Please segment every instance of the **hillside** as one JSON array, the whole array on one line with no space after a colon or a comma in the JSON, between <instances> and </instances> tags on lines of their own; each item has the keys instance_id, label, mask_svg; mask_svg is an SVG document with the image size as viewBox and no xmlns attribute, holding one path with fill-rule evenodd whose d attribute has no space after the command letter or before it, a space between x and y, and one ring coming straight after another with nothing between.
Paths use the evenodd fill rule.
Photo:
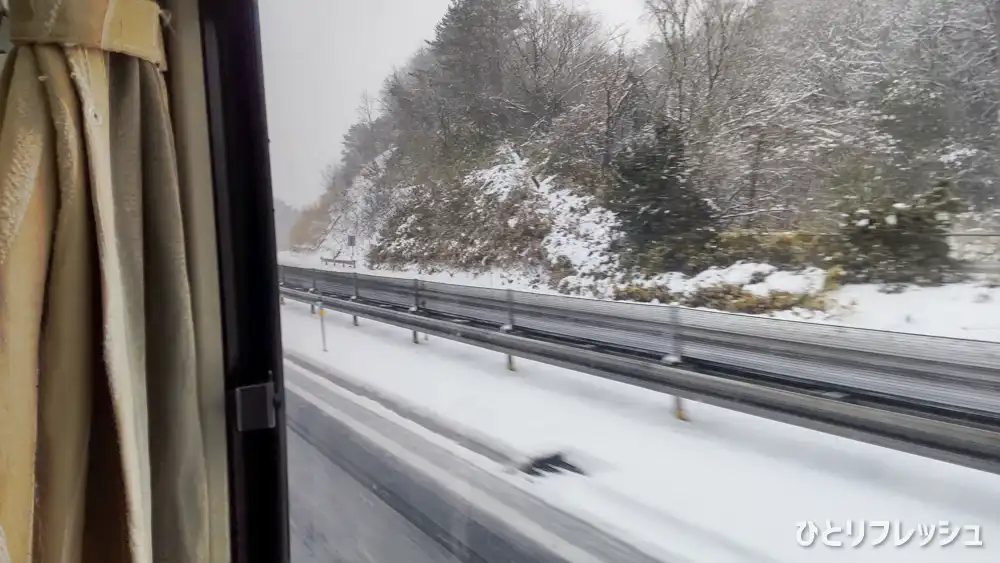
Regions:
<instances>
[{"instance_id":1,"label":"hillside","mask_svg":"<svg viewBox=\"0 0 1000 563\"><path fill-rule=\"evenodd\" d=\"M660 34L636 48L589 13L553 0L455 0L425 48L387 79L378 99L364 99L357 123L345 134L342 153L326 173L324 193L291 228L290 246L302 256L356 256L370 269L498 275L569 293L642 301L673 302L745 312L829 308L822 296L846 284L874 284L886 292L962 281L963 259L998 260L996 237L957 246L949 231L995 228L999 159L995 149L1000 72L991 59L997 39L984 4L945 0L876 0L864 3L829 3L822 0L770 0L693 3L683 10L672 0L650 0L645 4ZM696 291L677 290L675 282L741 264L824 280L810 291L754 290L751 283L718 283Z\"/></svg>"}]
</instances>

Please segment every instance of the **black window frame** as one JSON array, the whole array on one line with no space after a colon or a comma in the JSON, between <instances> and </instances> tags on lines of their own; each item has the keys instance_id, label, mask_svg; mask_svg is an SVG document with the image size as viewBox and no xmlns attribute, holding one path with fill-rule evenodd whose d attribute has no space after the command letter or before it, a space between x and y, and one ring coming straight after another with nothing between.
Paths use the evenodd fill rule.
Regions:
<instances>
[{"instance_id":1,"label":"black window frame","mask_svg":"<svg viewBox=\"0 0 1000 563\"><path fill-rule=\"evenodd\" d=\"M278 298L278 276L258 8L256 0L201 0L199 8L202 31L204 74L206 87L218 248L225 368L226 410L229 472L231 553L233 563L286 563L290 561L284 394ZM273 417L269 425L251 430L238 428L236 390L258 385L274 392Z\"/></svg>"}]
</instances>

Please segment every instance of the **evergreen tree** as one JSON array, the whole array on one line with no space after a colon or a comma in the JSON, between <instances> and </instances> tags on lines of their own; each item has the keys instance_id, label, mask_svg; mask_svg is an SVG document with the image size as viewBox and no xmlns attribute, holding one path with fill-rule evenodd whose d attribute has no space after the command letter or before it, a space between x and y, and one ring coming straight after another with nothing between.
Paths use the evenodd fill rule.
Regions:
<instances>
[{"instance_id":1,"label":"evergreen tree","mask_svg":"<svg viewBox=\"0 0 1000 563\"><path fill-rule=\"evenodd\" d=\"M503 129L503 114L497 101L504 88L504 66L516 32L521 22L521 9L519 0L454 0L437 26L435 39L430 44L439 72L435 87L449 102L450 107L467 118L471 134L478 142L489 142Z\"/></svg>"},{"instance_id":2,"label":"evergreen tree","mask_svg":"<svg viewBox=\"0 0 1000 563\"><path fill-rule=\"evenodd\" d=\"M616 181L608 199L608 207L619 215L625 261L648 273L697 270L700 266L698 259L715 236L712 212L707 203L686 182L687 169L681 135L670 125L661 125L656 128L650 141L624 150L615 160Z\"/></svg>"},{"instance_id":3,"label":"evergreen tree","mask_svg":"<svg viewBox=\"0 0 1000 563\"><path fill-rule=\"evenodd\" d=\"M896 283L940 283L955 275L957 263L950 255L948 239L952 215L964 207L960 201L952 196L948 184L943 182L930 190L903 201L885 197L866 202L855 199L844 200L837 205L844 220L840 228L835 257L845 270L844 281L866 283L873 282Z\"/></svg>"}]
</instances>

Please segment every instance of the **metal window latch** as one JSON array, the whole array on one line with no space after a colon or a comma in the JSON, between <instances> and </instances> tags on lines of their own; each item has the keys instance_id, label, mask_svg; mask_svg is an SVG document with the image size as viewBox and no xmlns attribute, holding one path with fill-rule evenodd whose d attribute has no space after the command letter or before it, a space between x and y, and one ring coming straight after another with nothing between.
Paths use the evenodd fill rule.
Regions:
<instances>
[{"instance_id":1,"label":"metal window latch","mask_svg":"<svg viewBox=\"0 0 1000 563\"><path fill-rule=\"evenodd\" d=\"M277 399L273 382L244 386L236 389L236 405L237 431L242 432L275 428L277 424L277 418L276 407Z\"/></svg>"}]
</instances>

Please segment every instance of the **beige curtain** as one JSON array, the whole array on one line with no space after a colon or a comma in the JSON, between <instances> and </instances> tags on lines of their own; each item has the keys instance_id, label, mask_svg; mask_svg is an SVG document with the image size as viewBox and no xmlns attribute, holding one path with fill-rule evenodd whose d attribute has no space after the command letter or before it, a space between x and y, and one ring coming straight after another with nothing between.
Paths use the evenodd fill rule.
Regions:
<instances>
[{"instance_id":1,"label":"beige curtain","mask_svg":"<svg viewBox=\"0 0 1000 563\"><path fill-rule=\"evenodd\" d=\"M57 563L210 562L206 451L199 405L195 342L173 133L163 74L165 65L159 6L148 0L10 0L11 38L15 45L0 77L0 561Z\"/></svg>"}]
</instances>

